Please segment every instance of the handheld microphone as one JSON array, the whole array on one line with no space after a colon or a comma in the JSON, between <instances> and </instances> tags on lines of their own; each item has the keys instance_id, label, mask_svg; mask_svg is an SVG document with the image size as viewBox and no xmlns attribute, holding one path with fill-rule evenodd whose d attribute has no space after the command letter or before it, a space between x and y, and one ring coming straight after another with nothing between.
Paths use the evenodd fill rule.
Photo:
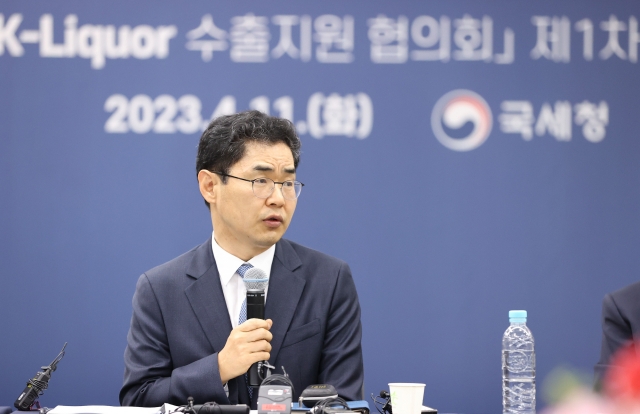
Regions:
<instances>
[{"instance_id":1,"label":"handheld microphone","mask_svg":"<svg viewBox=\"0 0 640 414\"><path fill-rule=\"evenodd\" d=\"M67 344L66 342L58 355L49 366L41 367L41 370L33 378L28 381L26 387L17 399L13 405L20 411L29 411L35 404L39 409L39 405L37 399L47 388L51 375L56 369L57 365L64 356Z\"/></svg>"},{"instance_id":2,"label":"handheld microphone","mask_svg":"<svg viewBox=\"0 0 640 414\"><path fill-rule=\"evenodd\" d=\"M264 320L265 294L265 290L268 284L269 279L264 271L254 267L247 270L243 278L247 292L246 300L247 304L247 319L255 318ZM265 361L261 361L253 364L248 371L248 378L249 386L254 387L259 387L264 377L261 371Z\"/></svg>"}]
</instances>

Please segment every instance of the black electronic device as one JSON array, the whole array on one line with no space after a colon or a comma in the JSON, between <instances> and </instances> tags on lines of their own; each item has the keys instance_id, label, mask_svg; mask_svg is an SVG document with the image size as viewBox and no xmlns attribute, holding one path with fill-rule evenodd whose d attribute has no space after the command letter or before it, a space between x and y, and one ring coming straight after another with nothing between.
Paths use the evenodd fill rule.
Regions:
<instances>
[{"instance_id":1,"label":"black electronic device","mask_svg":"<svg viewBox=\"0 0 640 414\"><path fill-rule=\"evenodd\" d=\"M351 410L346 401L338 396L334 397L325 398L317 402L310 410L310 414L359 414L358 412Z\"/></svg>"},{"instance_id":2,"label":"black electronic device","mask_svg":"<svg viewBox=\"0 0 640 414\"><path fill-rule=\"evenodd\" d=\"M259 387L257 403L257 408L258 414L291 414L292 390L291 386L270 384L264 384Z\"/></svg>"},{"instance_id":3,"label":"black electronic device","mask_svg":"<svg viewBox=\"0 0 640 414\"><path fill-rule=\"evenodd\" d=\"M238 405L220 405L214 402L210 402L200 405L193 405L193 414L249 414L250 410L249 406L244 404Z\"/></svg>"},{"instance_id":4,"label":"black electronic device","mask_svg":"<svg viewBox=\"0 0 640 414\"><path fill-rule=\"evenodd\" d=\"M249 406L244 404L232 405L221 405L215 402L207 402L203 404L194 405L194 400L191 396L187 398L188 404L183 406L178 407L172 411L165 411L166 405L163 405L160 411L161 414L172 414L176 413L191 414L249 414L250 410Z\"/></svg>"},{"instance_id":5,"label":"black electronic device","mask_svg":"<svg viewBox=\"0 0 640 414\"><path fill-rule=\"evenodd\" d=\"M265 296L265 292L269 279L264 271L254 267L247 270L243 278L247 292L246 296L247 312L247 319L264 319ZM267 365L265 361L260 361L253 364L250 368L247 375L248 385L255 388L260 386L263 380L267 375L266 371Z\"/></svg>"},{"instance_id":6,"label":"black electronic device","mask_svg":"<svg viewBox=\"0 0 640 414\"><path fill-rule=\"evenodd\" d=\"M320 408L319 404L311 409L310 408L310 413L313 414L359 414L359 412L351 410L347 408L346 409L342 407L327 407L320 409Z\"/></svg>"},{"instance_id":7,"label":"black electronic device","mask_svg":"<svg viewBox=\"0 0 640 414\"><path fill-rule=\"evenodd\" d=\"M27 386L20 395L15 402L14 405L19 411L28 411L34 408L40 408L37 398L47 389L51 375L56 369L58 364L65 354L65 350L67 343L65 342L64 346L52 363L45 367L41 367L41 371L37 372L35 376L27 382Z\"/></svg>"},{"instance_id":8,"label":"black electronic device","mask_svg":"<svg viewBox=\"0 0 640 414\"><path fill-rule=\"evenodd\" d=\"M314 406L319 402L328 399L338 398L338 394L334 386L329 384L315 384L313 385L309 385L301 394L299 398L299 402L300 406L304 406L310 408Z\"/></svg>"},{"instance_id":9,"label":"black electronic device","mask_svg":"<svg viewBox=\"0 0 640 414\"><path fill-rule=\"evenodd\" d=\"M294 385L289 378L283 365L282 368L283 374L279 374L267 375L260 386L258 391L257 408L258 414L290 414L291 412L293 395L295 391Z\"/></svg>"}]
</instances>

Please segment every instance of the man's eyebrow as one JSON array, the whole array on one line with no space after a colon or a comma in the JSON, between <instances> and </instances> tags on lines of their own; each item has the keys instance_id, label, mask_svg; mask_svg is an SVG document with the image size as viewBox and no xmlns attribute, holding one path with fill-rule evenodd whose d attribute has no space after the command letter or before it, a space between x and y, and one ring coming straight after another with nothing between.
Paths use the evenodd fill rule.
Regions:
<instances>
[{"instance_id":1,"label":"man's eyebrow","mask_svg":"<svg viewBox=\"0 0 640 414\"><path fill-rule=\"evenodd\" d=\"M266 165L257 165L253 167L254 172L255 171L263 171L270 172L274 171L273 167ZM286 173L293 174L296 172L295 168L285 168L284 171Z\"/></svg>"}]
</instances>

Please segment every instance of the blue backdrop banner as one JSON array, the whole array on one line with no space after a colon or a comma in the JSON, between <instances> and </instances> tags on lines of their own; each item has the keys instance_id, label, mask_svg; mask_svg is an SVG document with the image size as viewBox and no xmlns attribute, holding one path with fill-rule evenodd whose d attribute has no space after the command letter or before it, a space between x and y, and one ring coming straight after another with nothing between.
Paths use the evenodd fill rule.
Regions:
<instances>
[{"instance_id":1,"label":"blue backdrop banner","mask_svg":"<svg viewBox=\"0 0 640 414\"><path fill-rule=\"evenodd\" d=\"M194 156L200 134L211 118L251 108L293 120L303 144L298 178L306 184L287 238L347 261L352 269L362 308L366 395L388 388L388 382L426 382L424 403L445 412L489 413L501 410L501 339L511 309L527 309L536 344L539 384L556 366L567 365L590 372L599 355L601 301L604 294L637 280L640 267L640 139L639 4L627 1L351 1L86 1L3 1L0 6L0 266L1 314L0 405L11 405L28 380L68 342L67 353L42 400L43 405L117 404L133 293L138 275L208 239L212 224L197 187Z\"/></svg>"}]
</instances>

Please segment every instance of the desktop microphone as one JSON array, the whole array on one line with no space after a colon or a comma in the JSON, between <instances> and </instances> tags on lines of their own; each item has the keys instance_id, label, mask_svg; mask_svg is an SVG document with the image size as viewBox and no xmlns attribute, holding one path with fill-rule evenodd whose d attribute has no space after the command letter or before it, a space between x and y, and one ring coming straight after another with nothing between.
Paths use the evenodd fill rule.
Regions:
<instances>
[{"instance_id":1,"label":"desktop microphone","mask_svg":"<svg viewBox=\"0 0 640 414\"><path fill-rule=\"evenodd\" d=\"M41 395L47 387L52 374L56 369L58 364L65 354L65 349L67 344L66 342L58 355L50 365L41 368L34 377L27 382L27 385L24 390L17 399L13 405L20 411L29 411L35 406L36 408L40 408L37 398Z\"/></svg>"},{"instance_id":2,"label":"desktop microphone","mask_svg":"<svg viewBox=\"0 0 640 414\"><path fill-rule=\"evenodd\" d=\"M269 279L265 272L254 267L247 270L243 278L247 292L246 296L247 310L247 319L255 318L264 320L265 294L265 290L268 284ZM248 382L250 387L259 387L264 377L260 371L265 362L261 361L253 364L248 371Z\"/></svg>"}]
</instances>

